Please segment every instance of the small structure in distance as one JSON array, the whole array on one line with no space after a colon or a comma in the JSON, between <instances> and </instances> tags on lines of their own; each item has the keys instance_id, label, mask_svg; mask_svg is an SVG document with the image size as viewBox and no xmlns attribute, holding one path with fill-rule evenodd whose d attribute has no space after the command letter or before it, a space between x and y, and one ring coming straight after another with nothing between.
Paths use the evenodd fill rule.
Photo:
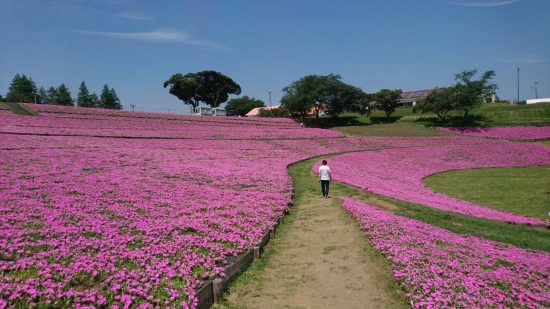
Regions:
<instances>
[{"instance_id":1,"label":"small structure in distance","mask_svg":"<svg viewBox=\"0 0 550 309\"><path fill-rule=\"evenodd\" d=\"M259 113L263 110L276 110L281 106L272 106L270 107L258 107L254 108L245 115L247 117L255 117L259 116Z\"/></svg>"},{"instance_id":2,"label":"small structure in distance","mask_svg":"<svg viewBox=\"0 0 550 309\"><path fill-rule=\"evenodd\" d=\"M550 98L542 98L538 99L532 99L526 100L526 104L530 104L545 103L550 103Z\"/></svg>"},{"instance_id":3,"label":"small structure in distance","mask_svg":"<svg viewBox=\"0 0 550 309\"><path fill-rule=\"evenodd\" d=\"M195 109L194 115L207 116L226 116L226 110L222 108L214 108L208 107L200 106Z\"/></svg>"}]
</instances>

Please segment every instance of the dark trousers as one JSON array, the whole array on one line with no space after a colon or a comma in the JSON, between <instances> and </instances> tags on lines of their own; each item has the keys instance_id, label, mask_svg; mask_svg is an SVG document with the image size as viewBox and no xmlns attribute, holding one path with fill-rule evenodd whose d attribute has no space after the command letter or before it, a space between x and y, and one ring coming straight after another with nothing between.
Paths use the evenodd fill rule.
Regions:
<instances>
[{"instance_id":1,"label":"dark trousers","mask_svg":"<svg viewBox=\"0 0 550 309\"><path fill-rule=\"evenodd\" d=\"M328 196L329 192L329 187L330 181L328 180L321 180L321 184L323 196Z\"/></svg>"}]
</instances>

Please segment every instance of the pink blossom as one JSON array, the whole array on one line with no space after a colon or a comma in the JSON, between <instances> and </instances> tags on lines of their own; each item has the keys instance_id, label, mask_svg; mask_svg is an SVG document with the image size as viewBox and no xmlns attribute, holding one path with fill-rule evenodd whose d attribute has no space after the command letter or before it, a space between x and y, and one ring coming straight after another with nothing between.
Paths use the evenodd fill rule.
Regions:
<instances>
[{"instance_id":1,"label":"pink blossom","mask_svg":"<svg viewBox=\"0 0 550 309\"><path fill-rule=\"evenodd\" d=\"M465 235L460 235L411 219L399 216L374 206L368 205L358 200L342 197L343 207L354 216L364 230L371 244L386 257L394 270L394 276L400 283L415 308L449 308L464 307L468 308L507 307L545 308L550 306L550 297L548 282L550 274L550 254L540 251L518 248L510 245Z\"/></svg>"},{"instance_id":2,"label":"pink blossom","mask_svg":"<svg viewBox=\"0 0 550 309\"><path fill-rule=\"evenodd\" d=\"M550 139L550 126L514 126L512 127L480 127L464 128L442 127L437 129L442 131L479 137L484 137L501 138L517 140L527 140Z\"/></svg>"}]
</instances>

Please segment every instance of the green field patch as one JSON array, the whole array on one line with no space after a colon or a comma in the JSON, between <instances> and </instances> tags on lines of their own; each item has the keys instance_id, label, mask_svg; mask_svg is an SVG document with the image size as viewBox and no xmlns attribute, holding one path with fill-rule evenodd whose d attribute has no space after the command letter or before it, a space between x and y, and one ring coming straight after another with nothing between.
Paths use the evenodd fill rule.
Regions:
<instances>
[{"instance_id":1,"label":"green field patch","mask_svg":"<svg viewBox=\"0 0 550 309\"><path fill-rule=\"evenodd\" d=\"M436 191L493 209L545 219L549 219L550 202L550 165L542 166L499 168L456 170L435 174L424 179L425 184Z\"/></svg>"}]
</instances>

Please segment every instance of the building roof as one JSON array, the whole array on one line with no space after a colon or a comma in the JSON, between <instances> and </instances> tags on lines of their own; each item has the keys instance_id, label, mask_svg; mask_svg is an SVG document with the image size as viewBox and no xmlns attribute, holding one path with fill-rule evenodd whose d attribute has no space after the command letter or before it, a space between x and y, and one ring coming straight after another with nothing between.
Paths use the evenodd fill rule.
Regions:
<instances>
[{"instance_id":1,"label":"building roof","mask_svg":"<svg viewBox=\"0 0 550 309\"><path fill-rule=\"evenodd\" d=\"M420 90L412 91L402 92L400 100L409 100L422 99L429 95L428 94L432 92L434 90L429 89L427 90Z\"/></svg>"},{"instance_id":2,"label":"building roof","mask_svg":"<svg viewBox=\"0 0 550 309\"><path fill-rule=\"evenodd\" d=\"M272 106L270 107L260 107L254 108L245 115L245 116L250 117L258 116L261 110L275 110L279 108L279 106Z\"/></svg>"}]
</instances>

